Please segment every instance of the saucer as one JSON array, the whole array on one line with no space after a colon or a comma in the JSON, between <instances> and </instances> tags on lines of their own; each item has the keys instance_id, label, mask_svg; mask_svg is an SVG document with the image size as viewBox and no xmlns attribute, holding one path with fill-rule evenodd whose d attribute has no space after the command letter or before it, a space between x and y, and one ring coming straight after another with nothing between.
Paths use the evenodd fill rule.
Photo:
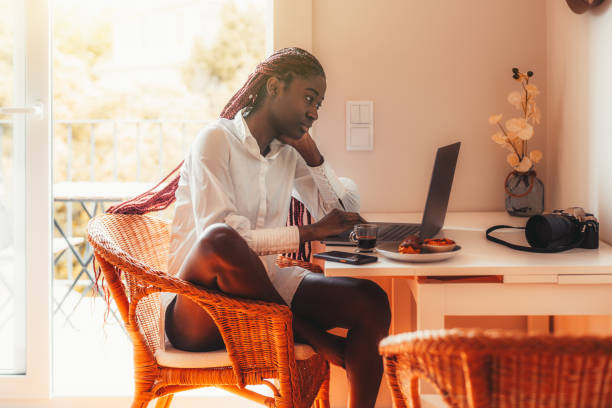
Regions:
<instances>
[{"instance_id":1,"label":"saucer","mask_svg":"<svg viewBox=\"0 0 612 408\"><path fill-rule=\"evenodd\" d=\"M448 259L454 256L461 251L461 247L457 244L453 250L445 252L424 252L417 254L407 254L398 252L398 248L399 244L395 242L385 242L380 244L376 247L377 253L387 258L398 261L419 263L440 261Z\"/></svg>"}]
</instances>

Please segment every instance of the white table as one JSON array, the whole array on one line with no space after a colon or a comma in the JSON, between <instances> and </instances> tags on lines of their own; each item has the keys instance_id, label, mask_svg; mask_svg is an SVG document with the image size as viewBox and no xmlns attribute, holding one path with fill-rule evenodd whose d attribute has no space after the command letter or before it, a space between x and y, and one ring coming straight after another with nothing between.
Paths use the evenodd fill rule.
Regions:
<instances>
[{"instance_id":1,"label":"white table","mask_svg":"<svg viewBox=\"0 0 612 408\"><path fill-rule=\"evenodd\" d=\"M519 315L612 315L612 247L602 241L598 250L577 249L555 254L538 254L517 251L486 240L484 231L490 226L499 224L524 226L527 219L513 217L501 212L459 212L447 214L445 226L441 235L455 240L463 249L452 259L433 263L408 263L395 261L379 256L378 262L360 266L325 262L325 272L326 276L379 277L392 277L391 305L394 317L402 312L407 289L413 294L416 305L416 330L444 328L444 316ZM500 275L500 283L423 283L416 277L439 276L463 276L468 275ZM368 221L419 222L421 214L363 214ZM496 231L494 235L525 244L524 233L518 230L506 233ZM340 247L328 247L327 250L344 250Z\"/></svg>"}]
</instances>

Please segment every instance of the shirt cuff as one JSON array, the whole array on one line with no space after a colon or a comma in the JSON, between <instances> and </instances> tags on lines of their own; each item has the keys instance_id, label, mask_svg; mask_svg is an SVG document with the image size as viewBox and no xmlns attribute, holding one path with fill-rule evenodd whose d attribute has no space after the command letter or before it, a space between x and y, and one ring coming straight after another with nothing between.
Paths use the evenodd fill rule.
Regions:
<instances>
[{"instance_id":1,"label":"shirt cuff","mask_svg":"<svg viewBox=\"0 0 612 408\"><path fill-rule=\"evenodd\" d=\"M244 237L251 248L259 255L264 255L296 252L299 248L300 239L299 234L299 230L297 226L290 226L286 227L271 228L251 230L246 233Z\"/></svg>"},{"instance_id":2,"label":"shirt cuff","mask_svg":"<svg viewBox=\"0 0 612 408\"><path fill-rule=\"evenodd\" d=\"M325 160L321 165L314 167L308 167L315 182L324 200L328 202L340 199L345 196L345 187L336 175L334 171L328 163Z\"/></svg>"}]
</instances>

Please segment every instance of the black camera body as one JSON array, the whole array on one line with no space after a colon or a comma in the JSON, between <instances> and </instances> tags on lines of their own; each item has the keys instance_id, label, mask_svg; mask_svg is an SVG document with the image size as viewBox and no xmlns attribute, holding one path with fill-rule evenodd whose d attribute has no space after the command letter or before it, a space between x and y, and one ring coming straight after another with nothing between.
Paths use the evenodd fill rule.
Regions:
<instances>
[{"instance_id":1,"label":"black camera body","mask_svg":"<svg viewBox=\"0 0 612 408\"><path fill-rule=\"evenodd\" d=\"M526 239L533 248L551 249L572 248L579 248L596 249L599 245L599 225L598 221L594 215L586 212L582 207L571 207L564 210L556 210L551 213L536 215L529 218L525 228Z\"/></svg>"}]
</instances>

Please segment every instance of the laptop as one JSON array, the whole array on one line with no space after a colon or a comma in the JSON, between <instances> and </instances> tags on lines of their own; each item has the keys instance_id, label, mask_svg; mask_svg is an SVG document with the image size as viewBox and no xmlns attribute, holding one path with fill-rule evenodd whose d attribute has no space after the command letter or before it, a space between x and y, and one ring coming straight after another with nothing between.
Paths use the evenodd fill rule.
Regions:
<instances>
[{"instance_id":1,"label":"laptop","mask_svg":"<svg viewBox=\"0 0 612 408\"><path fill-rule=\"evenodd\" d=\"M445 218L461 142L457 142L437 149L430 185L421 224L399 223L367 222L378 225L378 231L377 242L399 242L407 236L412 234L420 236L422 239L434 237L443 227ZM339 235L327 237L323 242L328 245L355 246L349 239L350 230Z\"/></svg>"}]
</instances>

